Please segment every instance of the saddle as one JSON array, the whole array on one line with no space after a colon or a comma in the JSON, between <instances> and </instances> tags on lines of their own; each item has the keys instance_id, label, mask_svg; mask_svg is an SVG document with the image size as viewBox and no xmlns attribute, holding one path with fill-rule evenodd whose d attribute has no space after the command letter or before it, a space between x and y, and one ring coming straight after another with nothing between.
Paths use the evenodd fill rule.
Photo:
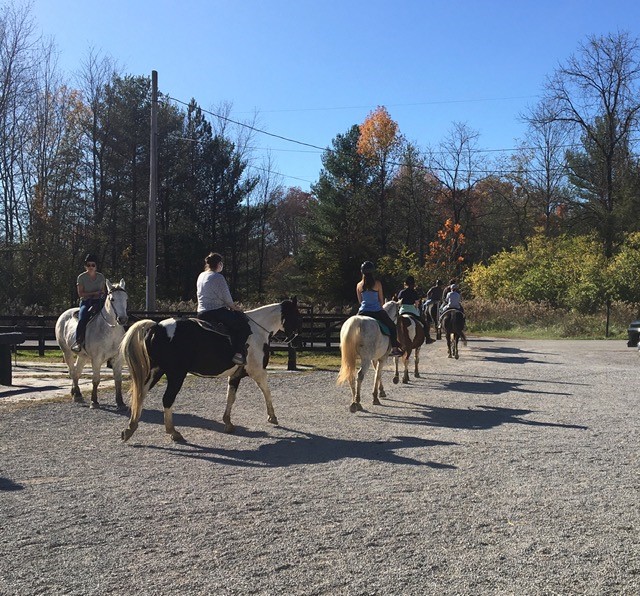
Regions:
<instances>
[{"instance_id":1,"label":"saddle","mask_svg":"<svg viewBox=\"0 0 640 596\"><path fill-rule=\"evenodd\" d=\"M215 333L221 336L227 337L231 341L231 335L227 327L223 324L218 322L212 323L199 318L190 317L189 320L198 325L205 331Z\"/></svg>"},{"instance_id":2,"label":"saddle","mask_svg":"<svg viewBox=\"0 0 640 596\"><path fill-rule=\"evenodd\" d=\"M371 317L365 313L360 313L360 316L366 316L369 318L373 319L378 325L382 334L386 336L390 337L391 334L389 329L385 324L378 320L373 317Z\"/></svg>"},{"instance_id":3,"label":"saddle","mask_svg":"<svg viewBox=\"0 0 640 596\"><path fill-rule=\"evenodd\" d=\"M95 318L99 314L102 309L104 303L98 304L94 304L90 306L88 310L89 316L87 322L89 322ZM72 316L77 320L79 319L79 308L73 312Z\"/></svg>"}]
</instances>

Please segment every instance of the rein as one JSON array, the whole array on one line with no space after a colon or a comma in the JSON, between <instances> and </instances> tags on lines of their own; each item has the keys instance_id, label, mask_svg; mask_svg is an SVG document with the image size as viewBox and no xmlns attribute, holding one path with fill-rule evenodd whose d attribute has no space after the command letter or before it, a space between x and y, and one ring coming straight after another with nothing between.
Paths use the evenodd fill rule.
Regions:
<instances>
[{"instance_id":1,"label":"rein","mask_svg":"<svg viewBox=\"0 0 640 596\"><path fill-rule=\"evenodd\" d=\"M267 329L246 313L244 313L247 318L256 325L263 330L267 334L270 339L273 334L273 332ZM295 339L298 335L298 332L295 332L290 339L285 336L284 343L291 344Z\"/></svg>"}]
</instances>

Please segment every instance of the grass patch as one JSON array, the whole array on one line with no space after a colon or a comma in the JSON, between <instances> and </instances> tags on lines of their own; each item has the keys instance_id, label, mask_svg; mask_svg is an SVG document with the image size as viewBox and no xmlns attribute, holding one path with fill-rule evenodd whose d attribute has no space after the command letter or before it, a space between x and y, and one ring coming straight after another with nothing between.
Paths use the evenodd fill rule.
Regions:
<instances>
[{"instance_id":1,"label":"grass patch","mask_svg":"<svg viewBox=\"0 0 640 596\"><path fill-rule=\"evenodd\" d=\"M296 361L299 368L303 367L313 369L311 370L337 371L340 367L340 354L339 350L298 350ZM287 366L288 362L288 355L287 351L276 351L271 355L270 364L280 366Z\"/></svg>"}]
</instances>

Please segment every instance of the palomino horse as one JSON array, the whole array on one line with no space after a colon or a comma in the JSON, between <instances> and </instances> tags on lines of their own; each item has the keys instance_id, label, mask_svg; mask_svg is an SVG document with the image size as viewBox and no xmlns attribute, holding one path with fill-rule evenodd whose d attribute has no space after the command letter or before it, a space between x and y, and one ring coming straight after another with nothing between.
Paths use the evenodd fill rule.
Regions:
<instances>
[{"instance_id":1,"label":"palomino horse","mask_svg":"<svg viewBox=\"0 0 640 596\"><path fill-rule=\"evenodd\" d=\"M227 406L223 417L226 432L233 432L235 428L231 422L231 411L241 379L247 375L255 381L263 393L267 407L268 421L273 424L278 424L272 403L266 368L269 358L269 338L278 331L284 331L288 344L298 335L301 324L301 317L297 307L297 298L280 303L264 306L246 312L251 327L246 364L239 366L232 363L234 353L228 335L214 331L197 319L186 318L182 319L169 318L157 323L151 320L143 320L136 323L129 329L122 342L121 351L128 365L132 382L131 397L131 415L128 427L121 434L123 441L127 441L135 432L142 412L144 400L149 390L166 374L167 385L163 398L165 430L175 442L184 442L184 437L174 428L172 408L176 397L181 388L187 373L208 377L228 376Z\"/></svg>"},{"instance_id":2,"label":"palomino horse","mask_svg":"<svg viewBox=\"0 0 640 596\"><path fill-rule=\"evenodd\" d=\"M395 363L395 374L392 381L396 385L399 381L399 374L398 365L399 359L402 359L404 366L404 371L402 383L407 384L409 381L409 375L408 371L409 361L412 351L414 355L414 377L420 378L419 369L419 359L420 349L425 340L425 333L422 324L409 314L400 314L396 322L398 340L404 352L403 356L398 356L394 357Z\"/></svg>"},{"instance_id":3,"label":"palomino horse","mask_svg":"<svg viewBox=\"0 0 640 596\"><path fill-rule=\"evenodd\" d=\"M378 396L386 397L382 384L381 377L383 367L391 348L389 337L383 334L377 320L371 317L362 315L353 315L342 326L340 334L341 366L337 380L338 385L348 382L351 389L352 399L350 409L352 413L363 410L360 402L362 381L370 365L373 365L375 372L373 394L373 405L381 405ZM397 315L398 304L394 301L389 301L383 307L392 319ZM360 367L356 373L356 360L360 357Z\"/></svg>"},{"instance_id":4,"label":"palomino horse","mask_svg":"<svg viewBox=\"0 0 640 596\"><path fill-rule=\"evenodd\" d=\"M424 304L422 310L424 319L426 323L426 334L429 334L431 325L434 326L437 340L441 340L441 329L438 324L439 316L440 301L432 301Z\"/></svg>"},{"instance_id":5,"label":"palomino horse","mask_svg":"<svg viewBox=\"0 0 640 596\"><path fill-rule=\"evenodd\" d=\"M467 339L463 331L464 325L464 317L463 313L456 309L449 309L443 314L442 321L442 326L445 330L447 342L448 357L457 359L459 358L458 347L458 342L461 338L466 346Z\"/></svg>"},{"instance_id":6,"label":"palomino horse","mask_svg":"<svg viewBox=\"0 0 640 596\"><path fill-rule=\"evenodd\" d=\"M84 346L77 355L70 348L75 342L79 308L71 308L62 313L56 322L55 331L56 338L64 356L72 382L71 394L75 402L84 402L78 382L87 361L91 360L92 372L92 383L91 408L99 407L97 391L100 380L100 371L102 364L110 360L115 383L116 401L118 409L125 409L122 394L122 360L119 353L119 345L125 334L124 327L128 322L127 309L128 298L125 288L125 282L122 278L118 284L112 284L106 279L106 284L108 292L103 307L87 325Z\"/></svg>"}]
</instances>

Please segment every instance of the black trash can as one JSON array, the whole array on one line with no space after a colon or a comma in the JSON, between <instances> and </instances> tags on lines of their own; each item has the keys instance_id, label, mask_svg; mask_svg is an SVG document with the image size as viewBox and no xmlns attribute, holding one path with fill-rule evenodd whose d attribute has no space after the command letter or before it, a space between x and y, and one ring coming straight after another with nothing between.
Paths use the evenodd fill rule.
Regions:
<instances>
[{"instance_id":1,"label":"black trash can","mask_svg":"<svg viewBox=\"0 0 640 596\"><path fill-rule=\"evenodd\" d=\"M627 347L637 347L640 340L640 320L636 320L631 323L628 328L628 338Z\"/></svg>"}]
</instances>

